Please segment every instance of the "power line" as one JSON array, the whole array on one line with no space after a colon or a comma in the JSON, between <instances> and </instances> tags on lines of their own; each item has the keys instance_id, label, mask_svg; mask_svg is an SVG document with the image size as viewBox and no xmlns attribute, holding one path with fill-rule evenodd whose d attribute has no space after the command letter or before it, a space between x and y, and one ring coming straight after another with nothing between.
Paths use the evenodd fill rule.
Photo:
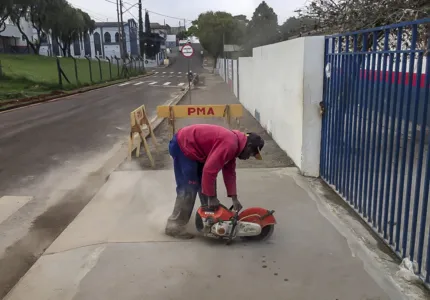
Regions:
<instances>
[{"instance_id":1,"label":"power line","mask_svg":"<svg viewBox=\"0 0 430 300\"><path fill-rule=\"evenodd\" d=\"M161 16L168 18L174 19L182 21L186 20L186 23L191 23L194 21L192 20L186 19L178 17L175 17L163 14L149 10L145 10L153 14ZM123 5L122 6L127 9L130 9L134 6L138 4L138 2L132 4L128 2L123 1ZM105 0L106 2L111 3L116 5L116 2L115 2L111 0ZM126 12L130 13L130 15L137 19L132 13L127 10ZM130 5L128 8L126 7L125 7L124 3Z\"/></svg>"},{"instance_id":2,"label":"power line","mask_svg":"<svg viewBox=\"0 0 430 300\"><path fill-rule=\"evenodd\" d=\"M184 21L192 22L192 20L184 19L185 18L174 17L158 13L153 11L147 10L148 12L161 16L174 19L181 20L181 21L186 20Z\"/></svg>"},{"instance_id":3,"label":"power line","mask_svg":"<svg viewBox=\"0 0 430 300\"><path fill-rule=\"evenodd\" d=\"M71 5L73 4L70 5L85 11L89 14L91 14L94 19L101 21L105 21L105 19L105 18L110 18L108 16L98 13L95 12L85 8L75 4ZM99 17L93 16L96 15L103 16L101 17ZM104 18L101 18L104 17L106 17Z\"/></svg>"}]
</instances>

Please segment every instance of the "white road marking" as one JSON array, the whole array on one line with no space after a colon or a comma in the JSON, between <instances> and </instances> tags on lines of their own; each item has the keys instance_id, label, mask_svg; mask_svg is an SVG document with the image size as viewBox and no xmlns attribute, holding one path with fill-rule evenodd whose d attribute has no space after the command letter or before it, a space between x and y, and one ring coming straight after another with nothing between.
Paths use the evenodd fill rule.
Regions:
<instances>
[{"instance_id":1,"label":"white road marking","mask_svg":"<svg viewBox=\"0 0 430 300\"><path fill-rule=\"evenodd\" d=\"M158 82L153 82L149 83L149 85L153 85L157 83Z\"/></svg>"},{"instance_id":2,"label":"white road marking","mask_svg":"<svg viewBox=\"0 0 430 300\"><path fill-rule=\"evenodd\" d=\"M163 84L165 86L170 85L171 82L167 82Z\"/></svg>"},{"instance_id":3,"label":"white road marking","mask_svg":"<svg viewBox=\"0 0 430 300\"><path fill-rule=\"evenodd\" d=\"M155 72L154 74L159 74L159 72Z\"/></svg>"},{"instance_id":4,"label":"white road marking","mask_svg":"<svg viewBox=\"0 0 430 300\"><path fill-rule=\"evenodd\" d=\"M173 74L175 72L170 72L170 74Z\"/></svg>"},{"instance_id":5,"label":"white road marking","mask_svg":"<svg viewBox=\"0 0 430 300\"><path fill-rule=\"evenodd\" d=\"M186 83L179 83L178 86L182 86Z\"/></svg>"},{"instance_id":6,"label":"white road marking","mask_svg":"<svg viewBox=\"0 0 430 300\"><path fill-rule=\"evenodd\" d=\"M166 74L166 72L163 72L163 74Z\"/></svg>"},{"instance_id":7,"label":"white road marking","mask_svg":"<svg viewBox=\"0 0 430 300\"><path fill-rule=\"evenodd\" d=\"M131 82L127 82L125 83L120 84L117 86L121 87L126 85L131 84Z\"/></svg>"},{"instance_id":8,"label":"white road marking","mask_svg":"<svg viewBox=\"0 0 430 300\"><path fill-rule=\"evenodd\" d=\"M146 82L143 81L142 82L138 82L133 85L136 86L137 86L142 84Z\"/></svg>"},{"instance_id":9,"label":"white road marking","mask_svg":"<svg viewBox=\"0 0 430 300\"><path fill-rule=\"evenodd\" d=\"M182 72L178 72L178 74L182 74Z\"/></svg>"}]
</instances>

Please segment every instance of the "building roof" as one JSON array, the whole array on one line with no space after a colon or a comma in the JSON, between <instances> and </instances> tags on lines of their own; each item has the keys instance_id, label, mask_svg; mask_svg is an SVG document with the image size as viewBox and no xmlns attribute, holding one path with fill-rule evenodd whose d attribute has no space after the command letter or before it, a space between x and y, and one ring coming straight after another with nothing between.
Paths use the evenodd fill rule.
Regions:
<instances>
[{"instance_id":1,"label":"building roof","mask_svg":"<svg viewBox=\"0 0 430 300\"><path fill-rule=\"evenodd\" d=\"M97 22L95 23L96 27L118 27L118 22ZM126 24L125 21L124 24Z\"/></svg>"},{"instance_id":2,"label":"building roof","mask_svg":"<svg viewBox=\"0 0 430 300\"><path fill-rule=\"evenodd\" d=\"M170 27L170 26L166 24L167 25L162 25L158 23L150 23L150 28L153 29L169 29Z\"/></svg>"},{"instance_id":3,"label":"building roof","mask_svg":"<svg viewBox=\"0 0 430 300\"><path fill-rule=\"evenodd\" d=\"M118 22L96 22L95 25L97 27L118 27ZM130 22L137 24L135 20L133 19L128 19L127 22L122 23L125 25L126 25Z\"/></svg>"}]
</instances>

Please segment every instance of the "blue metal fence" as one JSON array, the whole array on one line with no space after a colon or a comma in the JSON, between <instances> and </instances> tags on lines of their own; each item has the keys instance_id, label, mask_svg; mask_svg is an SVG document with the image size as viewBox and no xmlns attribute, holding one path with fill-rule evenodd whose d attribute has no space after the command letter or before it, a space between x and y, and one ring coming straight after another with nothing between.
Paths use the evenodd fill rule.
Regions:
<instances>
[{"instance_id":1,"label":"blue metal fence","mask_svg":"<svg viewBox=\"0 0 430 300\"><path fill-rule=\"evenodd\" d=\"M430 153L428 149L430 126L430 19L415 21L326 37L325 54L324 104L325 110L323 121L321 157L321 177L338 191L344 198L372 227L401 258L408 258L415 263L417 273L428 285L430 281L430 214L429 210L430 166Z\"/></svg>"}]
</instances>

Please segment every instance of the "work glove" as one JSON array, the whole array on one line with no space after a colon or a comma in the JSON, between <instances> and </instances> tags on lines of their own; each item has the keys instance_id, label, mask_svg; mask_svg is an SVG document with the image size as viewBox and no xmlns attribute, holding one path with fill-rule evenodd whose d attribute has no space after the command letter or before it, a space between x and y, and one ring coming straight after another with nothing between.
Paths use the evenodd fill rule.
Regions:
<instances>
[{"instance_id":1,"label":"work glove","mask_svg":"<svg viewBox=\"0 0 430 300\"><path fill-rule=\"evenodd\" d=\"M233 206L234 210L238 212L243 208L240 202L237 197L238 196L233 196L232 198Z\"/></svg>"},{"instance_id":2,"label":"work glove","mask_svg":"<svg viewBox=\"0 0 430 300\"><path fill-rule=\"evenodd\" d=\"M208 197L208 207L213 208L218 207L220 205L220 201L218 200L216 196L211 196L213 197Z\"/></svg>"}]
</instances>

